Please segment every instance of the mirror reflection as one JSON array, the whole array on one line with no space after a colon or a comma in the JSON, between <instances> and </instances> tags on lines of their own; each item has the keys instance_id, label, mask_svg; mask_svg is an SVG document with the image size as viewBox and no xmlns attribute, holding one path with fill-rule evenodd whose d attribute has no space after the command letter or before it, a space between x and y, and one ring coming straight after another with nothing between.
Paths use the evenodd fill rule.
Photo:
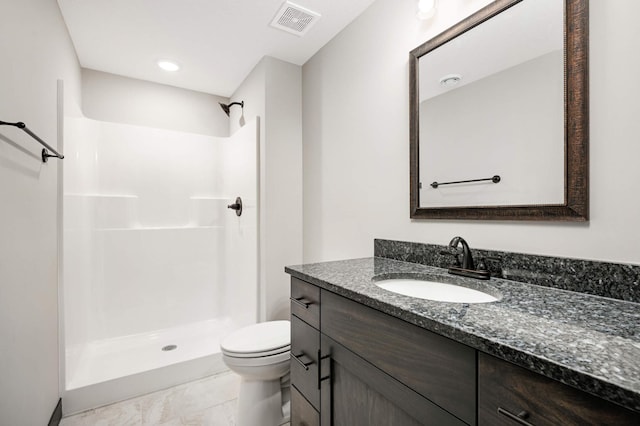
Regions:
<instances>
[{"instance_id":1,"label":"mirror reflection","mask_svg":"<svg viewBox=\"0 0 640 426\"><path fill-rule=\"evenodd\" d=\"M564 67L563 44L563 0L528 0L520 3L419 58L420 207L525 205L530 204L562 204L564 200ZM446 184L469 180L474 182Z\"/></svg>"}]
</instances>

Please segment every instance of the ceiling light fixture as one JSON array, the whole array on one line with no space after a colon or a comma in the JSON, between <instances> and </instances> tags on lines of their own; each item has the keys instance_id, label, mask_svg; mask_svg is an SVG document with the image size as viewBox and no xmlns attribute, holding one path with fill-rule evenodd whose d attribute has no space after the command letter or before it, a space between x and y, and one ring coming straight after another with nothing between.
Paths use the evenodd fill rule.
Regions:
<instances>
[{"instance_id":1,"label":"ceiling light fixture","mask_svg":"<svg viewBox=\"0 0 640 426\"><path fill-rule=\"evenodd\" d=\"M180 67L176 62L168 60L160 60L156 62L158 66L165 71L172 72L179 71Z\"/></svg>"},{"instance_id":2,"label":"ceiling light fixture","mask_svg":"<svg viewBox=\"0 0 640 426\"><path fill-rule=\"evenodd\" d=\"M422 20L426 20L432 18L435 14L437 6L437 0L418 0L418 8L417 17Z\"/></svg>"}]
</instances>

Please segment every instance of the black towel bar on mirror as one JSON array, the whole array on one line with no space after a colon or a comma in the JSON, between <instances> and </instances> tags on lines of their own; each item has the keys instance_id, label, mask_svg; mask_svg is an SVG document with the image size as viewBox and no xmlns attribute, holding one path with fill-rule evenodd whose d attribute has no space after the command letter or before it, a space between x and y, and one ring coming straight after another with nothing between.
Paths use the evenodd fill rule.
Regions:
<instances>
[{"instance_id":1,"label":"black towel bar on mirror","mask_svg":"<svg viewBox=\"0 0 640 426\"><path fill-rule=\"evenodd\" d=\"M64 155L59 153L34 133L22 122L11 123L2 121L0 121L0 125L7 125L16 127L21 129L45 147L42 150L41 156L43 162L47 162L49 157L56 157L54 158L64 159ZM49 154L48 150L54 153L55 155Z\"/></svg>"},{"instance_id":2,"label":"black towel bar on mirror","mask_svg":"<svg viewBox=\"0 0 640 426\"><path fill-rule=\"evenodd\" d=\"M458 184L465 183L477 182L486 181L491 181L494 183L498 183L502 180L501 179L499 175L494 175L493 177L487 178L478 179L466 180L459 181L445 182L440 183L438 182L434 182L430 184L431 187L435 189L442 185Z\"/></svg>"}]
</instances>

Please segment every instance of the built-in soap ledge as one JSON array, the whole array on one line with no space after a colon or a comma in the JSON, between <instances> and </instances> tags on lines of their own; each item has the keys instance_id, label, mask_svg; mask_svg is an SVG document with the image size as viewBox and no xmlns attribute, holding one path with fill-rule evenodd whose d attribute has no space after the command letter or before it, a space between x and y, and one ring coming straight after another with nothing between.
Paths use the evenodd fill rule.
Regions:
<instances>
[{"instance_id":1,"label":"built-in soap ledge","mask_svg":"<svg viewBox=\"0 0 640 426\"><path fill-rule=\"evenodd\" d=\"M215 230L224 229L224 227L220 225L214 226L198 226L187 225L183 226L164 226L146 227L142 226L125 228L94 228L95 231L102 232L125 232L140 231L144 232L149 231L178 231L201 230Z\"/></svg>"}]
</instances>

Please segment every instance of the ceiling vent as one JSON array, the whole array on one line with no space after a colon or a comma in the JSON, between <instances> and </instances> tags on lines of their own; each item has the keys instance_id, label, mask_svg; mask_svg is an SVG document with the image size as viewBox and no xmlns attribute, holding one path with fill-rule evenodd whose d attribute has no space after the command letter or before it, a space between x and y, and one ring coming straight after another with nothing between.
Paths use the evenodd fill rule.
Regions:
<instances>
[{"instance_id":1,"label":"ceiling vent","mask_svg":"<svg viewBox=\"0 0 640 426\"><path fill-rule=\"evenodd\" d=\"M305 34L321 16L320 14L295 4L288 1L286 1L276 15L270 25L275 28L300 36Z\"/></svg>"}]
</instances>

